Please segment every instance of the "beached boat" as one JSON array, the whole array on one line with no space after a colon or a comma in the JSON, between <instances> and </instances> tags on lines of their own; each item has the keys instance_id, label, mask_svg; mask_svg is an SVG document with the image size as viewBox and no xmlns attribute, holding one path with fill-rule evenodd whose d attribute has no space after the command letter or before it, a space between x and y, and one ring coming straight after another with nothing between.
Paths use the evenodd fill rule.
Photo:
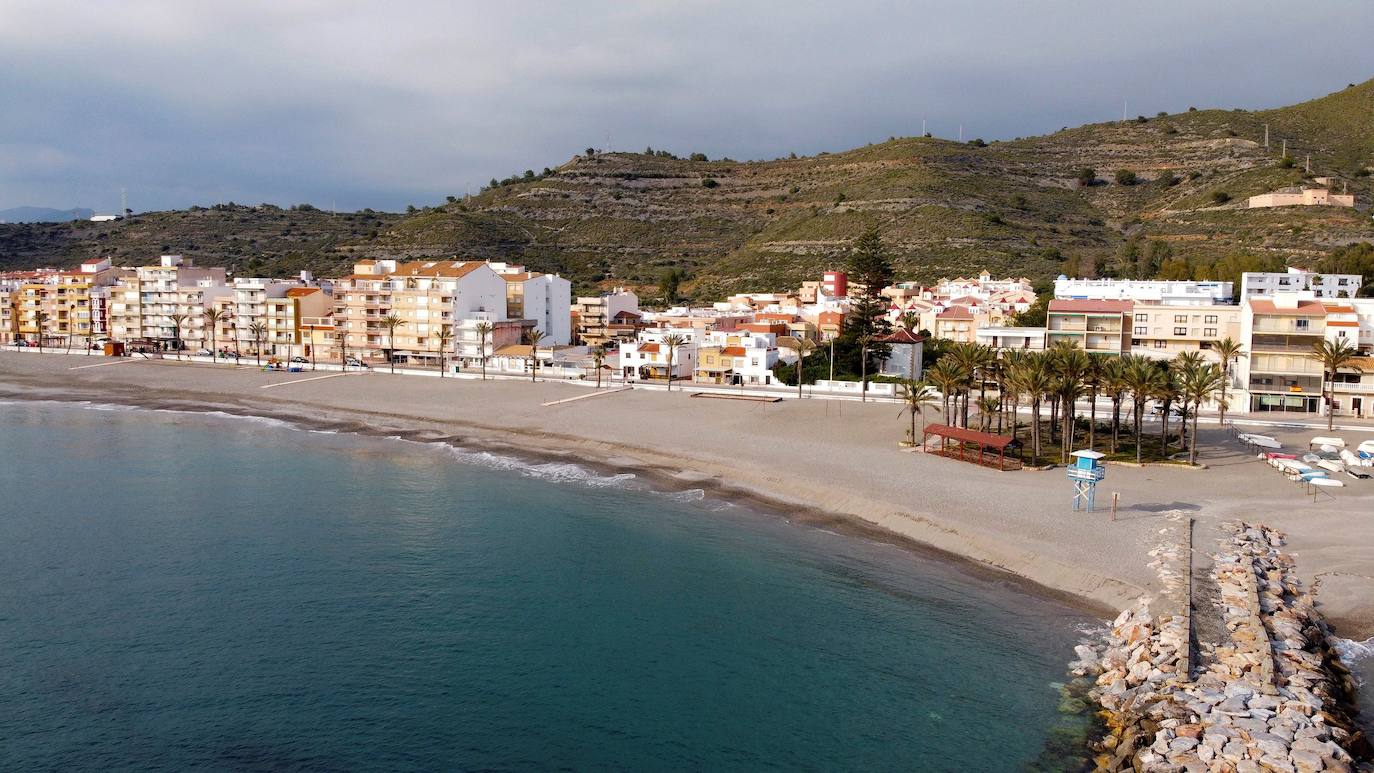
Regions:
<instances>
[{"instance_id":1,"label":"beached boat","mask_svg":"<svg viewBox=\"0 0 1374 773\"><path fill-rule=\"evenodd\" d=\"M1307 480L1308 483L1314 486L1325 487L1343 487L1345 484L1341 481L1325 477L1318 477Z\"/></svg>"},{"instance_id":2,"label":"beached boat","mask_svg":"<svg viewBox=\"0 0 1374 773\"><path fill-rule=\"evenodd\" d=\"M1347 447L1345 441L1340 438L1321 436L1314 436L1309 443L1309 448L1321 448L1324 446L1330 446L1332 451ZM1322 450L1328 450L1323 448Z\"/></svg>"}]
</instances>

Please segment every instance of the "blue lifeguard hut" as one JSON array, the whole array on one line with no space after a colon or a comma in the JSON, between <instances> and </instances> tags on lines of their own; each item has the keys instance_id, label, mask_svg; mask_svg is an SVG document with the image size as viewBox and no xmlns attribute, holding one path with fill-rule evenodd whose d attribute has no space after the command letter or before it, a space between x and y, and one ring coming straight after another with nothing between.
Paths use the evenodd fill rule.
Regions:
<instances>
[{"instance_id":1,"label":"blue lifeguard hut","mask_svg":"<svg viewBox=\"0 0 1374 773\"><path fill-rule=\"evenodd\" d=\"M1073 510L1094 511L1096 485L1105 478L1105 466L1102 460L1104 454L1090 450L1080 450L1072 452L1073 461L1067 469L1067 477L1074 486L1073 503Z\"/></svg>"}]
</instances>

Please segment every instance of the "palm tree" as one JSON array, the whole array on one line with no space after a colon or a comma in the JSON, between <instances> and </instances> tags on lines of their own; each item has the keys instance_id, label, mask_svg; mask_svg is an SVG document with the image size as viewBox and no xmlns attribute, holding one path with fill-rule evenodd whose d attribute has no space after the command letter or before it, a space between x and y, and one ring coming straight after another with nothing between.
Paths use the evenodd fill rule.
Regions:
<instances>
[{"instance_id":1,"label":"palm tree","mask_svg":"<svg viewBox=\"0 0 1374 773\"><path fill-rule=\"evenodd\" d=\"M40 310L35 312L34 318L38 333L37 337L38 341L38 350L41 355L43 351L43 343L46 326L49 316L46 312Z\"/></svg>"},{"instance_id":2,"label":"palm tree","mask_svg":"<svg viewBox=\"0 0 1374 773\"><path fill-rule=\"evenodd\" d=\"M1358 356L1358 350L1343 339L1335 340L1324 340L1313 345L1313 350L1309 357L1321 364L1323 370L1321 387L1323 397L1326 401L1328 421L1328 431L1332 431L1334 419L1334 388L1335 378L1340 368L1348 368L1362 374L1363 370L1353 362ZM1327 390L1328 381L1332 384L1329 394Z\"/></svg>"},{"instance_id":3,"label":"palm tree","mask_svg":"<svg viewBox=\"0 0 1374 773\"><path fill-rule=\"evenodd\" d=\"M1112 435L1110 451L1113 455L1118 449L1121 405L1128 390L1126 384L1124 376L1126 368L1130 361L1131 355L1124 355L1120 357L1113 357L1104 363L1100 379L1101 386L1112 400Z\"/></svg>"},{"instance_id":4,"label":"palm tree","mask_svg":"<svg viewBox=\"0 0 1374 773\"><path fill-rule=\"evenodd\" d=\"M168 315L174 329L173 348L178 361L180 356L180 351L182 347L181 332L182 327L188 319L188 315L179 312Z\"/></svg>"},{"instance_id":5,"label":"palm tree","mask_svg":"<svg viewBox=\"0 0 1374 773\"><path fill-rule=\"evenodd\" d=\"M974 380L978 380L980 387L980 400L985 394L985 382L982 371L995 361L995 353L989 347L974 343L960 343L952 347L948 355L954 359L967 375L966 381L959 390L963 397L962 420L961 425L967 428L970 396Z\"/></svg>"},{"instance_id":6,"label":"palm tree","mask_svg":"<svg viewBox=\"0 0 1374 773\"><path fill-rule=\"evenodd\" d=\"M1076 399L1082 395L1085 375L1091 367L1090 355L1075 346L1067 345L1055 349L1051 356L1051 367L1057 379L1055 392L1062 406L1061 463L1067 464L1071 447L1074 442L1076 415Z\"/></svg>"},{"instance_id":7,"label":"palm tree","mask_svg":"<svg viewBox=\"0 0 1374 773\"><path fill-rule=\"evenodd\" d=\"M601 384L602 372L605 366L606 351L604 346L598 345L591 350L591 355L596 373L596 388L600 390Z\"/></svg>"},{"instance_id":8,"label":"palm tree","mask_svg":"<svg viewBox=\"0 0 1374 773\"><path fill-rule=\"evenodd\" d=\"M900 317L900 321L901 327L909 332L914 332L916 327L919 322L919 315L911 311L905 311Z\"/></svg>"},{"instance_id":9,"label":"palm tree","mask_svg":"<svg viewBox=\"0 0 1374 773\"><path fill-rule=\"evenodd\" d=\"M1012 439L1016 439L1019 427L1019 415L1018 411L1021 394L1021 385L1016 376L1025 355L1018 351L1008 351L999 367L999 392L1001 396L1004 409L1008 412L1010 421Z\"/></svg>"},{"instance_id":10,"label":"palm tree","mask_svg":"<svg viewBox=\"0 0 1374 773\"><path fill-rule=\"evenodd\" d=\"M76 307L74 303L68 304L67 315L67 342L66 353L69 354L75 334L75 317Z\"/></svg>"},{"instance_id":11,"label":"palm tree","mask_svg":"<svg viewBox=\"0 0 1374 773\"><path fill-rule=\"evenodd\" d=\"M663 336L662 343L667 349L667 372L668 390L671 390L673 376L674 360L677 350L686 343L687 339L683 336L676 333Z\"/></svg>"},{"instance_id":12,"label":"palm tree","mask_svg":"<svg viewBox=\"0 0 1374 773\"><path fill-rule=\"evenodd\" d=\"M204 319L210 330L212 362L217 359L217 327L229 317L229 311L215 308L208 308L203 313Z\"/></svg>"},{"instance_id":13,"label":"palm tree","mask_svg":"<svg viewBox=\"0 0 1374 773\"><path fill-rule=\"evenodd\" d=\"M1021 388L1031 400L1032 410L1032 455L1033 463L1038 463L1041 451L1040 435L1041 423L1041 401L1056 388L1057 382L1049 353L1039 353L1026 357L1018 375Z\"/></svg>"},{"instance_id":14,"label":"palm tree","mask_svg":"<svg viewBox=\"0 0 1374 773\"><path fill-rule=\"evenodd\" d=\"M396 329L406 324L406 321L393 313L379 320L379 325L383 328L387 330L388 335L387 358L389 362L390 373L394 374L395 356L395 347L394 338Z\"/></svg>"},{"instance_id":15,"label":"palm tree","mask_svg":"<svg viewBox=\"0 0 1374 773\"><path fill-rule=\"evenodd\" d=\"M538 355L537 350L540 342L546 337L545 333L536 328L532 328L525 333L524 337L527 344L531 347L530 358L531 372L532 382L537 381Z\"/></svg>"},{"instance_id":16,"label":"palm tree","mask_svg":"<svg viewBox=\"0 0 1374 773\"><path fill-rule=\"evenodd\" d=\"M914 446L917 442L917 417L921 419L921 428L922 434L924 429L924 409L935 404L936 400L935 389L923 381L907 380L904 384L904 400L905 406L903 410L910 414L911 425L909 431L909 439Z\"/></svg>"},{"instance_id":17,"label":"palm tree","mask_svg":"<svg viewBox=\"0 0 1374 773\"><path fill-rule=\"evenodd\" d=\"M338 340L341 359L341 371L346 372L348 359L347 337L347 322L344 322L343 326L338 329L336 334Z\"/></svg>"},{"instance_id":18,"label":"palm tree","mask_svg":"<svg viewBox=\"0 0 1374 773\"><path fill-rule=\"evenodd\" d=\"M261 366L261 350L267 334L267 328L265 324L261 322L254 322L249 325L249 333L254 343L255 361L257 365Z\"/></svg>"},{"instance_id":19,"label":"palm tree","mask_svg":"<svg viewBox=\"0 0 1374 773\"><path fill-rule=\"evenodd\" d=\"M1224 424L1227 405L1227 391L1230 381L1230 371L1232 363L1241 357L1247 356L1244 351L1241 343L1228 337L1213 343L1212 349L1220 359L1220 366L1223 377L1222 393L1219 402L1219 424Z\"/></svg>"},{"instance_id":20,"label":"palm tree","mask_svg":"<svg viewBox=\"0 0 1374 773\"><path fill-rule=\"evenodd\" d=\"M1192 430L1189 443L1189 464L1196 464L1197 425L1201 404L1224 386L1224 379L1221 368L1212 363L1187 361L1178 371L1180 389L1185 401L1192 403Z\"/></svg>"},{"instance_id":21,"label":"palm tree","mask_svg":"<svg viewBox=\"0 0 1374 773\"><path fill-rule=\"evenodd\" d=\"M994 413L1000 415L1000 398L993 396L979 397L978 406L979 431L987 433L991 430L992 416Z\"/></svg>"},{"instance_id":22,"label":"palm tree","mask_svg":"<svg viewBox=\"0 0 1374 773\"><path fill-rule=\"evenodd\" d=\"M798 396L799 400L803 395L802 389L803 373L803 359L817 348L815 341L809 338L803 337L792 338L792 343L787 344L788 347L794 349L797 353L797 358L796 367Z\"/></svg>"},{"instance_id":23,"label":"palm tree","mask_svg":"<svg viewBox=\"0 0 1374 773\"><path fill-rule=\"evenodd\" d=\"M1133 357L1123 372L1123 383L1133 399L1133 410L1136 460L1138 464L1142 462L1142 427L1144 404L1150 399L1154 398L1165 378L1163 371L1154 362L1142 357Z\"/></svg>"},{"instance_id":24,"label":"palm tree","mask_svg":"<svg viewBox=\"0 0 1374 773\"><path fill-rule=\"evenodd\" d=\"M453 333L449 325L442 323L436 336L438 343L439 372L442 379L444 377L445 351L449 343L453 338Z\"/></svg>"},{"instance_id":25,"label":"palm tree","mask_svg":"<svg viewBox=\"0 0 1374 773\"><path fill-rule=\"evenodd\" d=\"M479 352L482 376L482 380L486 380L487 352L487 340L493 330L493 325L489 322L484 321L479 323L474 327L479 336Z\"/></svg>"},{"instance_id":26,"label":"palm tree","mask_svg":"<svg viewBox=\"0 0 1374 773\"><path fill-rule=\"evenodd\" d=\"M955 400L960 385L964 382L966 376L962 368L950 357L941 357L926 373L928 382L941 392L942 398L942 411L945 423L953 427L951 402Z\"/></svg>"},{"instance_id":27,"label":"palm tree","mask_svg":"<svg viewBox=\"0 0 1374 773\"><path fill-rule=\"evenodd\" d=\"M1083 378L1084 383L1088 388L1088 394L1090 402L1090 412L1088 432L1088 450L1095 450L1096 414L1096 407L1099 389L1102 383L1105 367L1107 361L1101 357L1089 355L1089 368L1085 371Z\"/></svg>"}]
</instances>

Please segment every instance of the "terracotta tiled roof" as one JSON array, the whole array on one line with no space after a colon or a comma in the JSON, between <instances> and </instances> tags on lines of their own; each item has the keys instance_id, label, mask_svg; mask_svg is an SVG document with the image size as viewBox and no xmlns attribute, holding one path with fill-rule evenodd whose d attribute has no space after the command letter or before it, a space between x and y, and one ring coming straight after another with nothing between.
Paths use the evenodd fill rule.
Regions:
<instances>
[{"instance_id":1,"label":"terracotta tiled roof","mask_svg":"<svg viewBox=\"0 0 1374 773\"><path fill-rule=\"evenodd\" d=\"M457 261L415 261L403 264L397 268L396 275L401 276L460 278L485 265L485 263L478 261L461 262Z\"/></svg>"},{"instance_id":2,"label":"terracotta tiled roof","mask_svg":"<svg viewBox=\"0 0 1374 773\"><path fill-rule=\"evenodd\" d=\"M973 314L967 307L955 305L948 308L936 315L938 319L973 319Z\"/></svg>"},{"instance_id":3,"label":"terracotta tiled roof","mask_svg":"<svg viewBox=\"0 0 1374 773\"><path fill-rule=\"evenodd\" d=\"M1260 298L1252 298L1248 301L1254 313L1300 316L1326 316L1326 307L1321 303L1314 300L1301 300L1297 302L1296 308L1278 308L1272 300ZM1053 303L1050 307L1053 311Z\"/></svg>"},{"instance_id":4,"label":"terracotta tiled roof","mask_svg":"<svg viewBox=\"0 0 1374 773\"><path fill-rule=\"evenodd\" d=\"M640 352L649 353L658 353L660 350L660 345L657 343L647 343L639 345L638 349Z\"/></svg>"},{"instance_id":5,"label":"terracotta tiled roof","mask_svg":"<svg viewBox=\"0 0 1374 773\"><path fill-rule=\"evenodd\" d=\"M314 287L298 287L288 289L286 293L286 297L304 297L321 292L320 288Z\"/></svg>"},{"instance_id":6,"label":"terracotta tiled roof","mask_svg":"<svg viewBox=\"0 0 1374 773\"><path fill-rule=\"evenodd\" d=\"M844 314L840 312L830 311L820 312L818 319L819 324L838 324L842 322L844 317Z\"/></svg>"},{"instance_id":7,"label":"terracotta tiled roof","mask_svg":"<svg viewBox=\"0 0 1374 773\"><path fill-rule=\"evenodd\" d=\"M746 349L741 346L728 346L721 349L721 356L741 357L746 355Z\"/></svg>"},{"instance_id":8,"label":"terracotta tiled roof","mask_svg":"<svg viewBox=\"0 0 1374 773\"><path fill-rule=\"evenodd\" d=\"M1341 327L1358 328L1360 324L1356 321L1334 320L1328 320L1326 324L1330 327Z\"/></svg>"},{"instance_id":9,"label":"terracotta tiled roof","mask_svg":"<svg viewBox=\"0 0 1374 773\"><path fill-rule=\"evenodd\" d=\"M896 331L889 335L877 340L884 343L900 343L909 344L920 343L926 340L924 336L917 335L903 328Z\"/></svg>"}]
</instances>

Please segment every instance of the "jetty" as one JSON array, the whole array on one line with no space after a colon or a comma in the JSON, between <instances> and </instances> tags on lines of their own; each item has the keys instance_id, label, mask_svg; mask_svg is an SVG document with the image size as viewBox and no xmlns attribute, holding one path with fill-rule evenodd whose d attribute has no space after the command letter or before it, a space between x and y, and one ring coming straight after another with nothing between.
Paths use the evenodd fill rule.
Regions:
<instances>
[{"instance_id":1,"label":"jetty","mask_svg":"<svg viewBox=\"0 0 1374 773\"><path fill-rule=\"evenodd\" d=\"M1192 551L1193 520L1165 530L1167 542L1152 552L1164 592L1119 614L1099 645L1079 645L1071 673L1094 682L1087 695L1099 706L1106 734L1092 745L1096 771L1222 771L1239 773L1371 770L1374 749L1353 719L1355 682L1331 645L1331 630L1315 607L1314 595L1294 575L1292 558L1281 551L1283 535L1268 527L1239 522L1221 524L1218 552L1195 564Z\"/></svg>"}]
</instances>

